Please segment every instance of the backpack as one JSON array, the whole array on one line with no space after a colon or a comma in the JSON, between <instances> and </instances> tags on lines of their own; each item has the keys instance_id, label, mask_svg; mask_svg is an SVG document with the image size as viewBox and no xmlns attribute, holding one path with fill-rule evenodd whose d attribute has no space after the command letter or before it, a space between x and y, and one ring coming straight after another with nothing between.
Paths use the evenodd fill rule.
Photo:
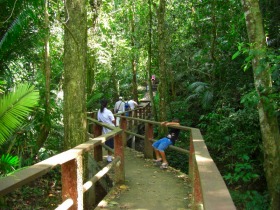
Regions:
<instances>
[{"instance_id":1,"label":"backpack","mask_svg":"<svg viewBox=\"0 0 280 210\"><path fill-rule=\"evenodd\" d=\"M129 102L125 102L125 111L129 111L130 109L130 107L128 103Z\"/></svg>"}]
</instances>

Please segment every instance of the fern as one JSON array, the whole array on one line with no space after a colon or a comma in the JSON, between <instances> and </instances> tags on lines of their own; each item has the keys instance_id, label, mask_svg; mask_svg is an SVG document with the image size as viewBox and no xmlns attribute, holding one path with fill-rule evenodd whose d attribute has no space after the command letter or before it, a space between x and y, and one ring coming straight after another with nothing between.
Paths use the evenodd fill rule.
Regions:
<instances>
[{"instance_id":1,"label":"fern","mask_svg":"<svg viewBox=\"0 0 280 210\"><path fill-rule=\"evenodd\" d=\"M4 143L6 138L8 138L13 132L23 121L28 115L32 108L36 106L38 102L39 98L39 95L38 91L34 90L34 87L29 85L30 84L22 84L13 92L7 95L4 95L2 99L0 101L0 145Z\"/></svg>"},{"instance_id":2,"label":"fern","mask_svg":"<svg viewBox=\"0 0 280 210\"><path fill-rule=\"evenodd\" d=\"M19 160L18 156L13 156L9 154L3 154L0 158L0 174L3 175L1 174L5 175L10 172L15 170L15 166L16 168L19 164Z\"/></svg>"}]
</instances>

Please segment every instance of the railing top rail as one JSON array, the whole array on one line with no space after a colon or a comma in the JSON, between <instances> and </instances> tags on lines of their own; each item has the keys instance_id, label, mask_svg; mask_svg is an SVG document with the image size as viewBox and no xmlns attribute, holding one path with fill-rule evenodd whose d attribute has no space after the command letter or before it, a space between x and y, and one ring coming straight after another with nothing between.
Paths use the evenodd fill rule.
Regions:
<instances>
[{"instance_id":1,"label":"railing top rail","mask_svg":"<svg viewBox=\"0 0 280 210\"><path fill-rule=\"evenodd\" d=\"M121 128L109 126L111 128L113 128L111 132L107 133L83 143L71 149L51 157L45 160L31 166L25 168L19 171L14 172L12 175L6 177L0 178L0 196L4 195L23 185L28 183L35 179L40 177L47 173L54 168L59 165L61 165L69 161L74 159L85 152L90 150L94 148L94 146L103 143L108 139L122 132Z\"/></svg>"}]
</instances>

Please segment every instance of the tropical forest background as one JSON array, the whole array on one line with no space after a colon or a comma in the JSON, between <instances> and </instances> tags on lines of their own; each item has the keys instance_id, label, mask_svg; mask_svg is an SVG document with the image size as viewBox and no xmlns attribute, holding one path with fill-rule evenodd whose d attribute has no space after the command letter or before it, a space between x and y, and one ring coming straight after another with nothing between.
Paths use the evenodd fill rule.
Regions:
<instances>
[{"instance_id":1,"label":"tropical forest background","mask_svg":"<svg viewBox=\"0 0 280 210\"><path fill-rule=\"evenodd\" d=\"M65 101L65 93L70 79L77 82L84 92L85 111L90 112L99 109L99 99L107 98L111 109L119 96L140 100L147 90L152 90L151 76L156 75L157 91L152 100L154 120L163 121L179 118L182 125L199 128L202 132L211 155L218 167L229 189L237 209L274 209L280 203L280 165L275 163L271 174L265 162L266 158L280 160L279 120L280 102L280 2L276 0L226 0L97 0L81 1L81 12L76 8L77 1L37 0L0 0L0 176L5 176L16 170L36 163L75 145L65 141L65 119L70 109ZM69 59L68 55L75 44L83 47L84 54L78 52ZM174 166L182 164L180 157L170 153L169 158ZM78 63L83 60L81 74L75 74L75 58ZM273 138L265 138L269 134L261 129L269 127L269 123L273 124L270 134ZM252 12L252 18L261 18L261 22L249 21L248 11ZM188 142L179 141L180 146L187 146ZM271 147L267 146L267 142L273 142ZM82 14L75 17L71 14ZM278 196L278 204L274 203ZM78 75L84 75L83 80ZM263 29L260 33L258 27ZM71 36L74 41L70 42Z\"/></svg>"}]
</instances>

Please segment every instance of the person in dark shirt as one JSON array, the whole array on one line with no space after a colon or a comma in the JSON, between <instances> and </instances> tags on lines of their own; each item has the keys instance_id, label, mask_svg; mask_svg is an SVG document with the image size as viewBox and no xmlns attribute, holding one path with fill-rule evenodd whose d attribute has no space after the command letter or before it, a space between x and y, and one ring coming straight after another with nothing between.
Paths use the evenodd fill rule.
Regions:
<instances>
[{"instance_id":1,"label":"person in dark shirt","mask_svg":"<svg viewBox=\"0 0 280 210\"><path fill-rule=\"evenodd\" d=\"M176 140L178 139L179 134L180 130L176 128L170 128L169 133L167 136L160 139L152 144L153 147L155 152L156 158L154 161L158 166L159 164L161 169L166 169L168 166L168 162L166 158L165 151L170 145L174 145ZM169 125L180 125L178 119L173 119L172 122L162 122L161 124L166 126Z\"/></svg>"}]
</instances>

